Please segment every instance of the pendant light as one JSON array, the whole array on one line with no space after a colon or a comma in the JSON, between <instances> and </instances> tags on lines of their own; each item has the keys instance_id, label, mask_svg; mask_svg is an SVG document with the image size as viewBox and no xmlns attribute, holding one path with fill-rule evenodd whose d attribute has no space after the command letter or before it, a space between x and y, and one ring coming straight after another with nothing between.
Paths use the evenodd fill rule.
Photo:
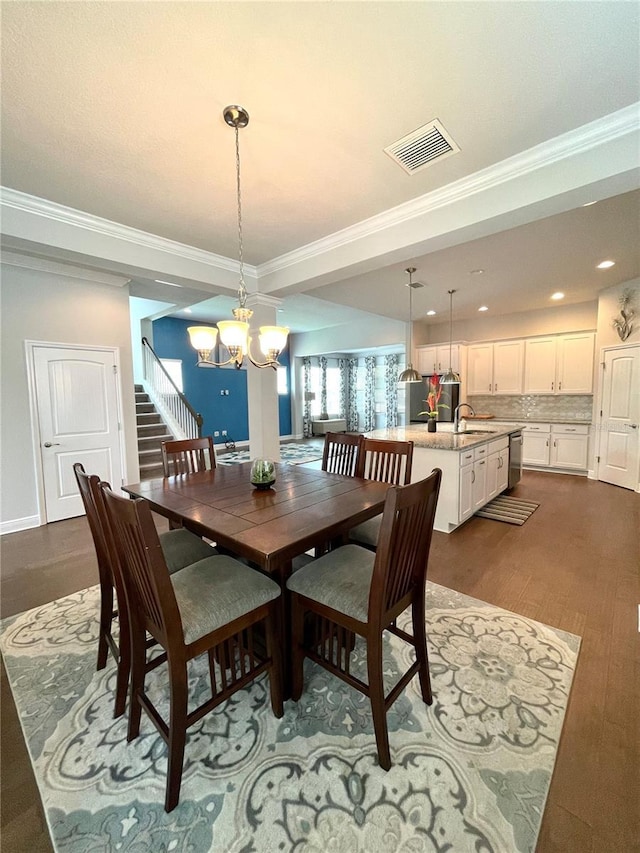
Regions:
<instances>
[{"instance_id":1,"label":"pendant light","mask_svg":"<svg viewBox=\"0 0 640 853\"><path fill-rule=\"evenodd\" d=\"M414 287L423 286L418 284L414 285L412 279L412 275L417 269L413 267L408 267L405 271L409 276L409 282L407 286L409 287L409 359L408 364L405 370L401 372L398 378L398 382L422 382L422 376L414 369L412 364L413 342L412 309L412 292Z\"/></svg>"},{"instance_id":2,"label":"pendant light","mask_svg":"<svg viewBox=\"0 0 640 853\"><path fill-rule=\"evenodd\" d=\"M235 130L237 210L239 272L238 306L232 310L234 320L219 321L216 327L201 326L188 328L191 345L199 352L197 367L217 367L233 363L240 369L245 354L253 365L259 368L270 367L276 369L279 365L278 356L286 344L289 331L287 327L273 326L261 326L259 332L260 347L267 361L261 362L254 360L250 352L249 321L254 312L246 306L247 292L244 280L242 214L240 171L239 129L248 126L249 114L242 106L231 105L226 107L223 112L224 121ZM228 349L229 359L217 363L210 358L215 348L218 331L220 336L220 342Z\"/></svg>"},{"instance_id":3,"label":"pendant light","mask_svg":"<svg viewBox=\"0 0 640 853\"><path fill-rule=\"evenodd\" d=\"M453 294L457 291L453 290L449 290L448 292L450 296L450 337L449 348L450 352L449 365L449 369L441 379L441 384L459 384L461 381L459 374L453 371L452 366L452 350L453 328Z\"/></svg>"}]
</instances>

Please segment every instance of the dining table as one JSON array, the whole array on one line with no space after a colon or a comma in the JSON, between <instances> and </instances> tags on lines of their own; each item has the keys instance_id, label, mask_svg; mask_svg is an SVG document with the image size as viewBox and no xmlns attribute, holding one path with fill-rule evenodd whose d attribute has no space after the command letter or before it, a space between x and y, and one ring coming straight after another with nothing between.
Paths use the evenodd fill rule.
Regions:
<instances>
[{"instance_id":1,"label":"dining table","mask_svg":"<svg viewBox=\"0 0 640 853\"><path fill-rule=\"evenodd\" d=\"M285 689L288 694L291 672L290 613L286 582L293 569L294 559L313 549L346 541L349 529L383 512L388 483L335 474L294 464L275 463L276 478L272 487L264 490L256 488L250 482L251 462L228 465L218 465L210 470L143 481L121 487L130 497L146 499L153 511L213 542L222 549L246 560L275 579L282 589L279 632L282 651Z\"/></svg>"}]
</instances>

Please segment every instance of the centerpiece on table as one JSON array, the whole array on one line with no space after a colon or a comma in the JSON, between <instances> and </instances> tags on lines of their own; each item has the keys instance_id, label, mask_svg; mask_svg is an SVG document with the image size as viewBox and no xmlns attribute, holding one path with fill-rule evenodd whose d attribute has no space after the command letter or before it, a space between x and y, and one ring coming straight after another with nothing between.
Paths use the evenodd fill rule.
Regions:
<instances>
[{"instance_id":1,"label":"centerpiece on table","mask_svg":"<svg viewBox=\"0 0 640 853\"><path fill-rule=\"evenodd\" d=\"M440 402L442 392L442 388L439 375L435 373L429 379L429 388L426 400L428 410L419 413L419 415L428 415L429 419L427 423L429 432L435 432L437 419L440 408L450 408L445 404Z\"/></svg>"},{"instance_id":2,"label":"centerpiece on table","mask_svg":"<svg viewBox=\"0 0 640 853\"><path fill-rule=\"evenodd\" d=\"M252 464L250 474L250 482L257 490L269 490L276 480L276 471L274 462L267 459L255 459Z\"/></svg>"}]
</instances>

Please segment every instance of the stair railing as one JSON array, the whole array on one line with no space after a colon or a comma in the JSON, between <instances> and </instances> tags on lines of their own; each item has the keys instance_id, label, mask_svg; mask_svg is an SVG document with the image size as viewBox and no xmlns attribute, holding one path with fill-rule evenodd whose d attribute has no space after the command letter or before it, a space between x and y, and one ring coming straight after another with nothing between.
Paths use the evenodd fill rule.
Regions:
<instances>
[{"instance_id":1,"label":"stair railing","mask_svg":"<svg viewBox=\"0 0 640 853\"><path fill-rule=\"evenodd\" d=\"M202 429L203 419L201 414L196 412L184 395L177 387L150 344L147 338L142 337L145 380L145 388L150 398L177 438L196 438L202 436Z\"/></svg>"}]
</instances>

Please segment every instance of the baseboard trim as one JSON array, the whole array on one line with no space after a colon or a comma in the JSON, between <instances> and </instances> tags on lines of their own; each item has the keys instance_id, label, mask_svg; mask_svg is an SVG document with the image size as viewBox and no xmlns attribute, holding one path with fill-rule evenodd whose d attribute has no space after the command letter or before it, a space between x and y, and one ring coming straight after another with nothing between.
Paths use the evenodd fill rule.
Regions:
<instances>
[{"instance_id":1,"label":"baseboard trim","mask_svg":"<svg viewBox=\"0 0 640 853\"><path fill-rule=\"evenodd\" d=\"M3 535L29 529L40 526L40 517L36 515L34 516L26 517L3 522L0 522L0 535Z\"/></svg>"}]
</instances>

